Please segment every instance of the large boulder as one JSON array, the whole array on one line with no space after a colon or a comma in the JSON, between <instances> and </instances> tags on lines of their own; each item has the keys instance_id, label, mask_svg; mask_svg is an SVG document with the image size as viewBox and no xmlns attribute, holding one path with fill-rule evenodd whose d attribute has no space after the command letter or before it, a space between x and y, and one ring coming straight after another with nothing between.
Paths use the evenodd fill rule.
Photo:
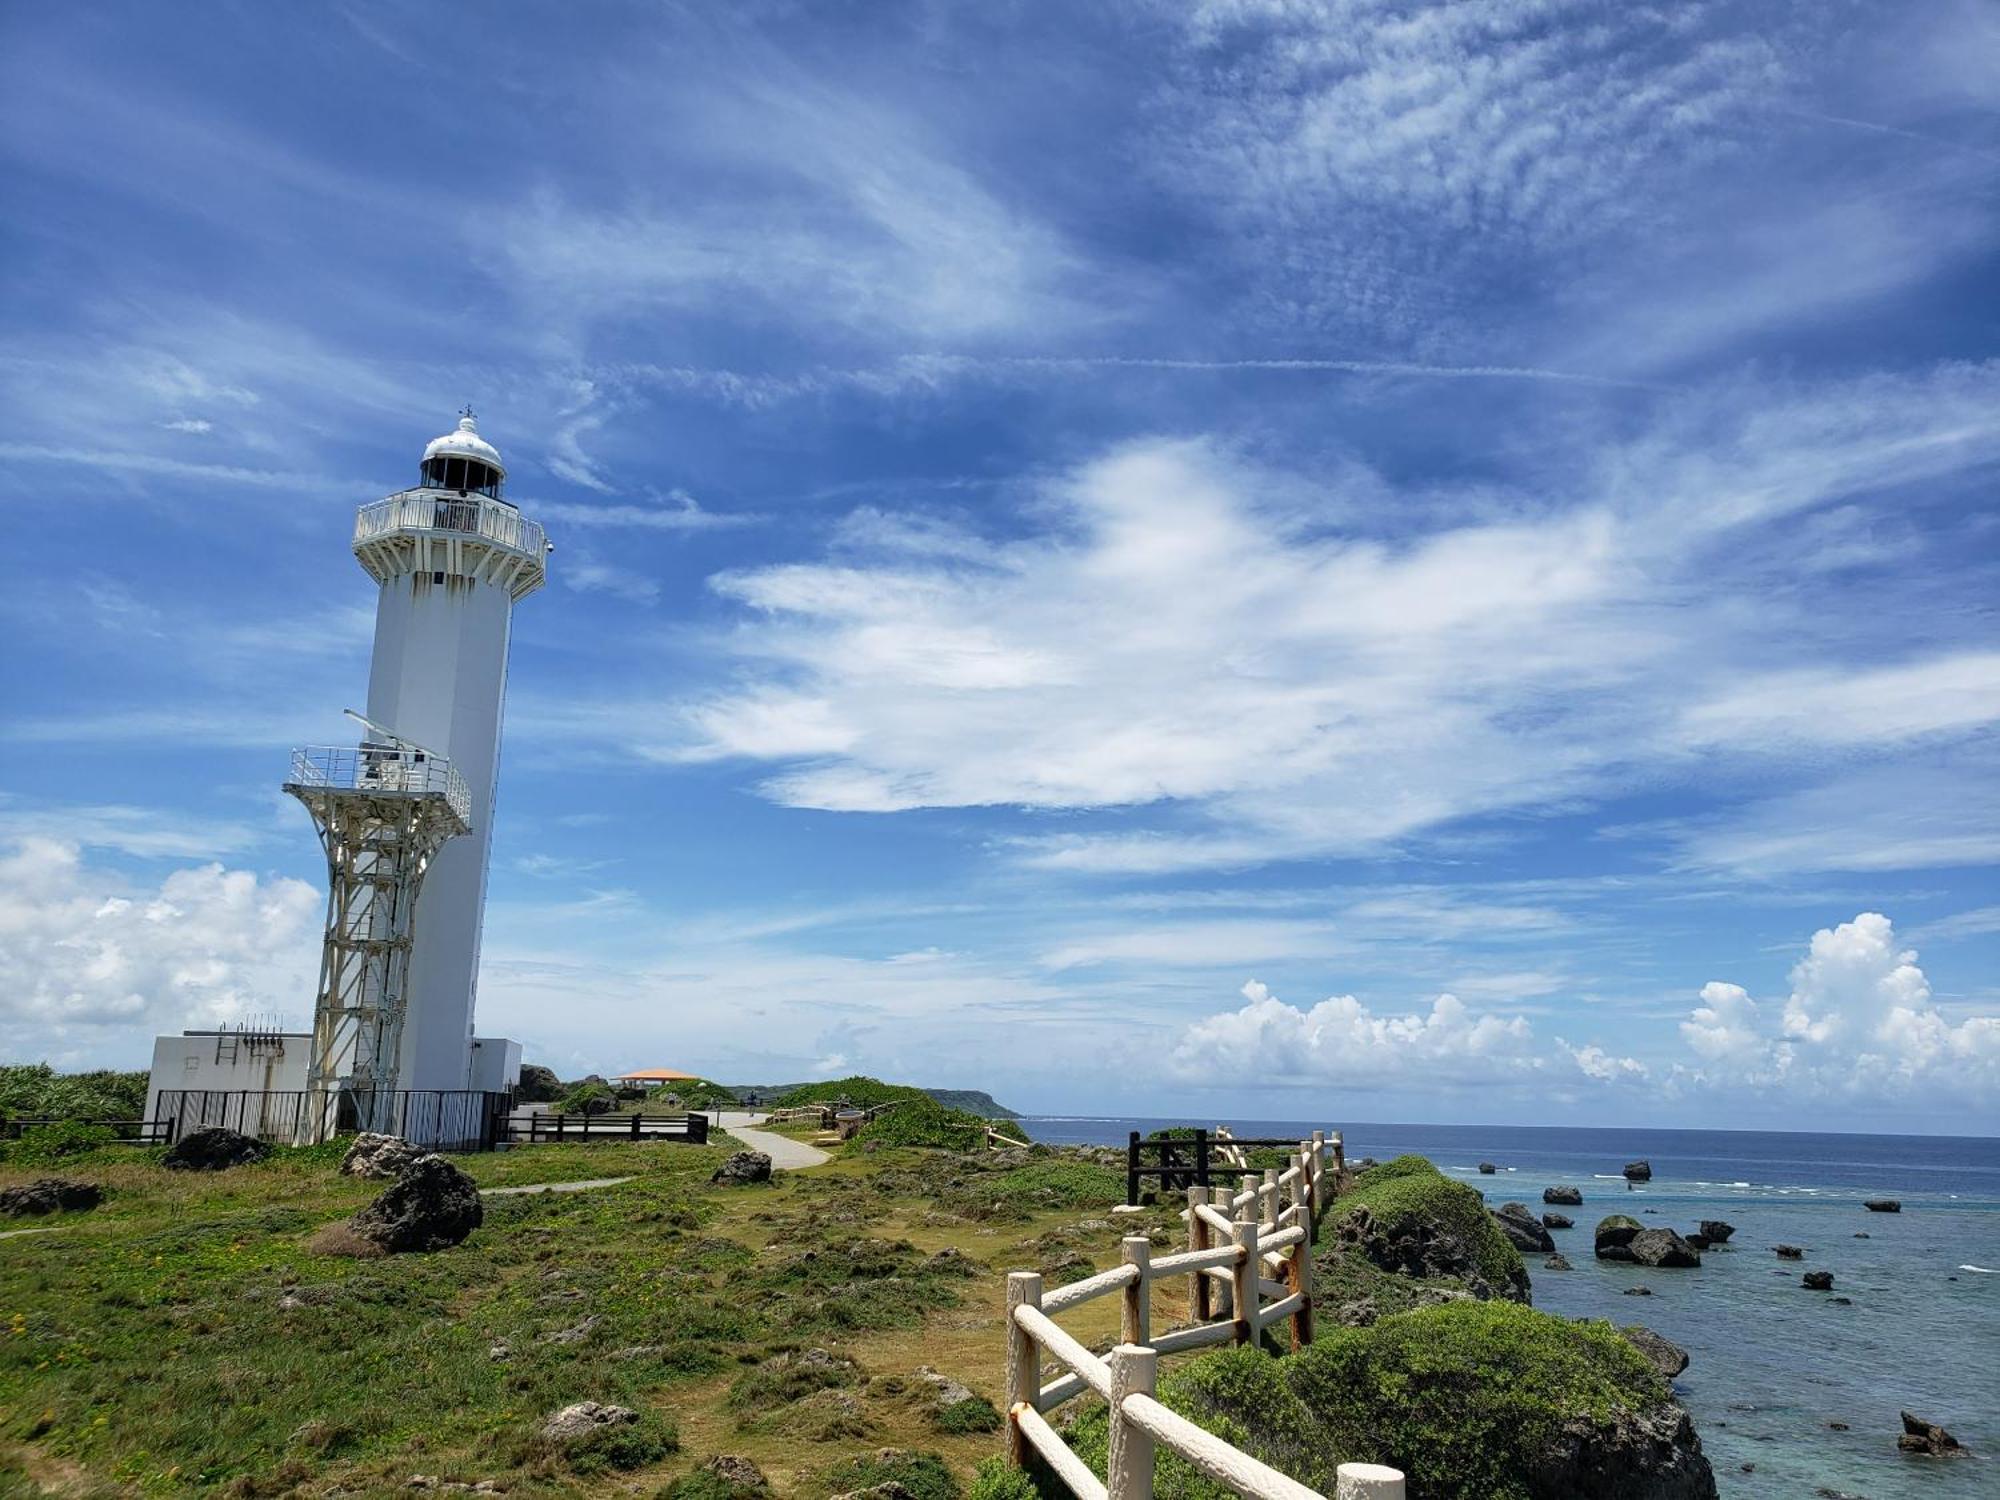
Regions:
<instances>
[{"instance_id":1,"label":"large boulder","mask_svg":"<svg viewBox=\"0 0 2000 1500\"><path fill-rule=\"evenodd\" d=\"M400 1137L363 1131L355 1137L340 1166L341 1175L367 1179L395 1179L424 1153Z\"/></svg>"},{"instance_id":2,"label":"large boulder","mask_svg":"<svg viewBox=\"0 0 2000 1500\"><path fill-rule=\"evenodd\" d=\"M1630 1260L1644 1266L1666 1268L1692 1268L1701 1266L1701 1254L1673 1229L1653 1228L1643 1230L1632 1238L1626 1247Z\"/></svg>"},{"instance_id":3,"label":"large boulder","mask_svg":"<svg viewBox=\"0 0 2000 1500\"><path fill-rule=\"evenodd\" d=\"M1772 1247L1779 1258L1797 1260L1803 1257L1804 1249L1799 1246L1781 1243Z\"/></svg>"},{"instance_id":4,"label":"large boulder","mask_svg":"<svg viewBox=\"0 0 2000 1500\"><path fill-rule=\"evenodd\" d=\"M1567 1216L1558 1212L1546 1211L1541 1216L1541 1221L1546 1228L1552 1229L1568 1229L1573 1227L1574 1221Z\"/></svg>"},{"instance_id":5,"label":"large boulder","mask_svg":"<svg viewBox=\"0 0 2000 1500\"><path fill-rule=\"evenodd\" d=\"M40 1216L58 1212L90 1210L102 1202L102 1191L96 1184L61 1178L44 1178L0 1191L0 1217Z\"/></svg>"},{"instance_id":6,"label":"large boulder","mask_svg":"<svg viewBox=\"0 0 2000 1500\"><path fill-rule=\"evenodd\" d=\"M1712 1245L1725 1244L1734 1233L1734 1226L1725 1221L1703 1219L1699 1224L1699 1233Z\"/></svg>"},{"instance_id":7,"label":"large boulder","mask_svg":"<svg viewBox=\"0 0 2000 1500\"><path fill-rule=\"evenodd\" d=\"M350 1231L390 1253L439 1250L457 1245L484 1221L479 1192L471 1178L444 1158L436 1154L418 1157L388 1189L349 1220Z\"/></svg>"},{"instance_id":8,"label":"large boulder","mask_svg":"<svg viewBox=\"0 0 2000 1500\"><path fill-rule=\"evenodd\" d=\"M1477 1170L1482 1175L1492 1175L1496 1173L1497 1169L1496 1165L1489 1161L1483 1161L1477 1164Z\"/></svg>"},{"instance_id":9,"label":"large boulder","mask_svg":"<svg viewBox=\"0 0 2000 1500\"><path fill-rule=\"evenodd\" d=\"M1526 1205L1516 1202L1510 1202L1491 1212L1493 1218L1518 1251L1554 1252L1555 1245L1547 1229Z\"/></svg>"},{"instance_id":10,"label":"large boulder","mask_svg":"<svg viewBox=\"0 0 2000 1500\"><path fill-rule=\"evenodd\" d=\"M219 1171L260 1161L270 1153L270 1146L256 1138L226 1127L211 1127L193 1131L183 1136L170 1147L162 1160L162 1166L170 1170Z\"/></svg>"},{"instance_id":11,"label":"large boulder","mask_svg":"<svg viewBox=\"0 0 2000 1500\"><path fill-rule=\"evenodd\" d=\"M1536 1495L1634 1500L1716 1500L1715 1478L1686 1409L1672 1401L1646 1410L1617 1410L1605 1421L1581 1414L1567 1421L1558 1440L1543 1451L1527 1492Z\"/></svg>"},{"instance_id":12,"label":"large boulder","mask_svg":"<svg viewBox=\"0 0 2000 1500\"><path fill-rule=\"evenodd\" d=\"M1622 1170L1625 1178L1629 1181L1650 1181L1653 1174L1649 1161L1643 1159L1625 1164Z\"/></svg>"},{"instance_id":13,"label":"large boulder","mask_svg":"<svg viewBox=\"0 0 2000 1500\"><path fill-rule=\"evenodd\" d=\"M1571 1206L1579 1206L1584 1202L1580 1188L1569 1185L1548 1186L1543 1190L1542 1199L1545 1204Z\"/></svg>"},{"instance_id":14,"label":"large boulder","mask_svg":"<svg viewBox=\"0 0 2000 1500\"><path fill-rule=\"evenodd\" d=\"M733 1153L712 1173L711 1182L728 1186L737 1186L768 1182L772 1175L772 1158L766 1153L746 1150Z\"/></svg>"},{"instance_id":15,"label":"large boulder","mask_svg":"<svg viewBox=\"0 0 2000 1500\"><path fill-rule=\"evenodd\" d=\"M1831 1291L1834 1284L1834 1278L1831 1272L1823 1270L1807 1271L1802 1275L1802 1284L1807 1289L1821 1291Z\"/></svg>"},{"instance_id":16,"label":"large boulder","mask_svg":"<svg viewBox=\"0 0 2000 1500\"><path fill-rule=\"evenodd\" d=\"M1901 1209L1900 1200L1889 1198L1877 1198L1864 1201L1864 1206L1869 1212L1884 1213L1900 1213Z\"/></svg>"},{"instance_id":17,"label":"large boulder","mask_svg":"<svg viewBox=\"0 0 2000 1500\"><path fill-rule=\"evenodd\" d=\"M1685 1349L1643 1325L1630 1325L1620 1329L1621 1334L1650 1361L1663 1377L1671 1379L1684 1371L1689 1363L1689 1355Z\"/></svg>"},{"instance_id":18,"label":"large boulder","mask_svg":"<svg viewBox=\"0 0 2000 1500\"><path fill-rule=\"evenodd\" d=\"M1955 1437L1942 1427L1903 1410L1900 1415L1904 1430L1897 1442L1901 1451L1932 1456L1958 1456L1966 1452Z\"/></svg>"},{"instance_id":19,"label":"large boulder","mask_svg":"<svg viewBox=\"0 0 2000 1500\"><path fill-rule=\"evenodd\" d=\"M563 1088L557 1075L548 1067L532 1064L523 1064L513 1097L520 1103L553 1102L562 1096Z\"/></svg>"},{"instance_id":20,"label":"large boulder","mask_svg":"<svg viewBox=\"0 0 2000 1500\"><path fill-rule=\"evenodd\" d=\"M1601 1259L1629 1261L1633 1258L1629 1250L1630 1243L1645 1227L1629 1215L1613 1214L1602 1218L1594 1230L1594 1247L1596 1256Z\"/></svg>"}]
</instances>

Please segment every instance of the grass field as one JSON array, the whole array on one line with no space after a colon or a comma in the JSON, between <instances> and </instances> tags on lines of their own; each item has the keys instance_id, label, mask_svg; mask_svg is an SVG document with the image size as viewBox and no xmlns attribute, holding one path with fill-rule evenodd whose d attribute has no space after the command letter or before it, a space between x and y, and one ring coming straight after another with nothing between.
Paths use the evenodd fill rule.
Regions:
<instances>
[{"instance_id":1,"label":"grass field","mask_svg":"<svg viewBox=\"0 0 2000 1500\"><path fill-rule=\"evenodd\" d=\"M634 1181L585 1193L489 1197L484 1227L461 1247L434 1254L361 1259L315 1253L312 1237L380 1190L338 1177L336 1149L278 1152L266 1163L212 1176L163 1172L150 1152L100 1151L63 1169L107 1187L102 1209L52 1220L62 1232L0 1240L0 1493L368 1494L407 1490L414 1474L467 1483L492 1480L515 1494L654 1494L713 1454L744 1454L761 1465L778 1493L818 1500L843 1483L839 1465L887 1446L936 1452L962 1481L999 1437L941 1420L920 1366L938 1367L998 1406L1002 1398L1004 1270L1048 1265L1075 1249L1107 1265L1131 1222L1107 1219L1123 1181L1105 1168L1055 1158L995 1171L976 1158L912 1150L855 1151L766 1187L721 1189L706 1180L733 1143L700 1148L668 1143L545 1146L457 1160L485 1187L631 1175ZM647 1418L615 1444L561 1449L539 1436L550 1412L586 1398L637 1407ZM1115 1298L1070 1320L1087 1341L1115 1332ZM0 1186L47 1173L4 1163Z\"/></svg>"}]
</instances>

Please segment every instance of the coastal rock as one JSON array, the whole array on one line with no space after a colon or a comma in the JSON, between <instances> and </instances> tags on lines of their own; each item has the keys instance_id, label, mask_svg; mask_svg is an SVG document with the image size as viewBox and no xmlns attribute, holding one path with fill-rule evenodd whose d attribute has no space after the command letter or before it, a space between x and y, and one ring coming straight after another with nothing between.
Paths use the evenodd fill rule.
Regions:
<instances>
[{"instance_id":1,"label":"coastal rock","mask_svg":"<svg viewBox=\"0 0 2000 1500\"><path fill-rule=\"evenodd\" d=\"M606 1427L625 1425L637 1422L640 1415L632 1408L586 1400L563 1408L549 1418L542 1429L544 1437L557 1443L570 1443Z\"/></svg>"},{"instance_id":2,"label":"coastal rock","mask_svg":"<svg viewBox=\"0 0 2000 1500\"><path fill-rule=\"evenodd\" d=\"M1697 1232L1682 1236L1690 1246L1698 1252L1705 1252L1710 1248L1710 1244L1706 1236Z\"/></svg>"},{"instance_id":3,"label":"coastal rock","mask_svg":"<svg viewBox=\"0 0 2000 1500\"><path fill-rule=\"evenodd\" d=\"M1573 1220L1564 1214L1552 1212L1544 1212L1541 1216L1541 1220L1545 1227L1551 1229L1568 1229L1573 1227Z\"/></svg>"},{"instance_id":4,"label":"coastal rock","mask_svg":"<svg viewBox=\"0 0 2000 1500\"><path fill-rule=\"evenodd\" d=\"M1901 1451L1932 1456L1957 1456L1966 1452L1955 1437L1938 1425L1903 1410L1900 1414L1904 1430L1898 1439L1898 1447Z\"/></svg>"},{"instance_id":5,"label":"coastal rock","mask_svg":"<svg viewBox=\"0 0 2000 1500\"><path fill-rule=\"evenodd\" d=\"M1549 1186L1543 1190L1542 1199L1545 1204L1571 1206L1580 1206L1583 1201L1581 1190L1577 1187L1566 1185Z\"/></svg>"},{"instance_id":6,"label":"coastal rock","mask_svg":"<svg viewBox=\"0 0 2000 1500\"><path fill-rule=\"evenodd\" d=\"M1559 1252L1548 1256L1543 1263L1544 1269L1554 1271L1568 1271L1573 1269L1572 1264Z\"/></svg>"},{"instance_id":7,"label":"coastal rock","mask_svg":"<svg viewBox=\"0 0 2000 1500\"><path fill-rule=\"evenodd\" d=\"M1649 1287L1641 1285L1625 1288L1623 1294L1629 1296L1642 1296L1649 1297L1654 1294Z\"/></svg>"},{"instance_id":8,"label":"coastal rock","mask_svg":"<svg viewBox=\"0 0 2000 1500\"><path fill-rule=\"evenodd\" d=\"M394 1179L424 1153L400 1137L363 1131L356 1136L340 1166L340 1175L369 1179Z\"/></svg>"},{"instance_id":9,"label":"coastal rock","mask_svg":"<svg viewBox=\"0 0 2000 1500\"><path fill-rule=\"evenodd\" d=\"M1671 1379L1684 1371L1689 1363L1689 1355L1685 1349L1643 1325L1628 1325L1619 1330L1623 1337L1642 1353L1652 1363L1662 1376Z\"/></svg>"},{"instance_id":10,"label":"coastal rock","mask_svg":"<svg viewBox=\"0 0 2000 1500\"><path fill-rule=\"evenodd\" d=\"M1788 1244L1779 1244L1772 1247L1779 1258L1796 1260L1803 1257L1804 1251L1802 1247Z\"/></svg>"},{"instance_id":11,"label":"coastal rock","mask_svg":"<svg viewBox=\"0 0 2000 1500\"><path fill-rule=\"evenodd\" d=\"M191 1132L174 1143L162 1159L161 1165L168 1170L198 1171L219 1171L260 1161L270 1153L269 1145L255 1138L225 1127L212 1127Z\"/></svg>"},{"instance_id":12,"label":"coastal rock","mask_svg":"<svg viewBox=\"0 0 2000 1500\"><path fill-rule=\"evenodd\" d=\"M772 1174L772 1159L767 1153L746 1150L733 1153L712 1173L711 1182L728 1186L737 1186L768 1182Z\"/></svg>"},{"instance_id":13,"label":"coastal rock","mask_svg":"<svg viewBox=\"0 0 2000 1500\"><path fill-rule=\"evenodd\" d=\"M1629 1248L1632 1240L1645 1229L1637 1220L1627 1215L1613 1214L1602 1218L1594 1230L1594 1249L1599 1259L1628 1261L1633 1259Z\"/></svg>"},{"instance_id":14,"label":"coastal rock","mask_svg":"<svg viewBox=\"0 0 2000 1500\"><path fill-rule=\"evenodd\" d=\"M1703 1220L1698 1224L1699 1232L1713 1245L1725 1244L1735 1232L1735 1227L1725 1221L1715 1220Z\"/></svg>"},{"instance_id":15,"label":"coastal rock","mask_svg":"<svg viewBox=\"0 0 2000 1500\"><path fill-rule=\"evenodd\" d=\"M1524 1251L1551 1252L1556 1248L1547 1229L1525 1204L1510 1201L1490 1213L1516 1249Z\"/></svg>"},{"instance_id":16,"label":"coastal rock","mask_svg":"<svg viewBox=\"0 0 2000 1500\"><path fill-rule=\"evenodd\" d=\"M933 1387L937 1406L942 1409L975 1399L975 1393L962 1383L930 1366L919 1366L917 1375Z\"/></svg>"},{"instance_id":17,"label":"coastal rock","mask_svg":"<svg viewBox=\"0 0 2000 1500\"><path fill-rule=\"evenodd\" d=\"M477 1187L469 1176L438 1154L420 1156L374 1201L352 1217L347 1225L353 1233L392 1253L437 1250L457 1245L483 1222L483 1210Z\"/></svg>"},{"instance_id":18,"label":"coastal rock","mask_svg":"<svg viewBox=\"0 0 2000 1500\"><path fill-rule=\"evenodd\" d=\"M1820 1270L1804 1272L1802 1283L1806 1289L1821 1291L1830 1291L1835 1283L1831 1272Z\"/></svg>"},{"instance_id":19,"label":"coastal rock","mask_svg":"<svg viewBox=\"0 0 2000 1500\"><path fill-rule=\"evenodd\" d=\"M1653 1174L1649 1161L1639 1160L1625 1164L1622 1170L1624 1177L1629 1181L1650 1181Z\"/></svg>"},{"instance_id":20,"label":"coastal rock","mask_svg":"<svg viewBox=\"0 0 2000 1500\"><path fill-rule=\"evenodd\" d=\"M1498 1169L1494 1163L1487 1161L1483 1161L1477 1164L1477 1171L1482 1175L1494 1175Z\"/></svg>"},{"instance_id":21,"label":"coastal rock","mask_svg":"<svg viewBox=\"0 0 2000 1500\"><path fill-rule=\"evenodd\" d=\"M1681 1236L1672 1229L1645 1229L1634 1236L1626 1247L1632 1260L1641 1265L1662 1268L1692 1268L1701 1266L1701 1255Z\"/></svg>"},{"instance_id":22,"label":"coastal rock","mask_svg":"<svg viewBox=\"0 0 2000 1500\"><path fill-rule=\"evenodd\" d=\"M1715 1500L1717 1492L1714 1476L1687 1411L1674 1401L1645 1411L1616 1410L1605 1422L1581 1415L1564 1422L1539 1456L1528 1485L1528 1494L1570 1497L1614 1496L1621 1500Z\"/></svg>"},{"instance_id":23,"label":"coastal rock","mask_svg":"<svg viewBox=\"0 0 2000 1500\"><path fill-rule=\"evenodd\" d=\"M61 1211L82 1211L98 1207L102 1200L102 1190L94 1184L64 1178L44 1178L0 1191L0 1217L40 1216Z\"/></svg>"},{"instance_id":24,"label":"coastal rock","mask_svg":"<svg viewBox=\"0 0 2000 1500\"><path fill-rule=\"evenodd\" d=\"M1380 1269L1421 1279L1448 1278L1463 1282L1472 1296L1481 1300L1497 1297L1527 1303L1530 1294L1525 1269L1517 1269L1504 1286L1495 1287L1482 1276L1473 1249L1445 1222L1420 1215L1404 1220L1392 1230L1377 1221L1370 1208L1363 1204L1350 1212L1338 1225L1337 1234L1342 1250L1360 1253Z\"/></svg>"},{"instance_id":25,"label":"coastal rock","mask_svg":"<svg viewBox=\"0 0 2000 1500\"><path fill-rule=\"evenodd\" d=\"M1900 1213L1901 1209L1900 1200L1889 1198L1878 1198L1865 1201L1864 1206L1868 1211L1878 1213Z\"/></svg>"}]
</instances>

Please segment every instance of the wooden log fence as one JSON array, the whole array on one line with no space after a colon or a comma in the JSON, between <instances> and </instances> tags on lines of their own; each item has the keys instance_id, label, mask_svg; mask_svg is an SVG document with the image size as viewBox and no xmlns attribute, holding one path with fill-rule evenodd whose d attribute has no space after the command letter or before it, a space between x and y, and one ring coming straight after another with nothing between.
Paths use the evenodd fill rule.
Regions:
<instances>
[{"instance_id":1,"label":"wooden log fence","mask_svg":"<svg viewBox=\"0 0 2000 1500\"><path fill-rule=\"evenodd\" d=\"M1320 1132L1296 1143L1285 1169L1263 1169L1238 1187L1187 1184L1188 1249L1158 1257L1145 1235L1122 1239L1120 1265L1048 1291L1039 1272L1015 1271L1007 1277L1007 1450L1010 1461L1021 1468L1038 1461L1080 1500L1152 1500L1156 1454L1163 1448L1246 1500L1326 1500L1318 1493L1174 1413L1155 1398L1161 1356L1223 1344L1257 1344L1266 1330L1285 1324L1295 1351L1313 1340L1312 1248L1318 1213L1334 1192L1342 1165L1339 1136ZM1108 1404L1110 1417L1106 1479L1100 1480L1052 1427L1044 1413L1088 1391ZM1121 1298L1120 1343L1106 1356L1095 1355L1056 1321L1056 1315L1115 1293ZM1337 1500L1404 1500L1404 1477L1397 1469L1348 1463L1337 1471ZM1187 1277L1190 1324L1156 1336L1151 1331L1151 1291L1160 1281ZM1062 1371L1044 1384L1045 1359Z\"/></svg>"}]
</instances>

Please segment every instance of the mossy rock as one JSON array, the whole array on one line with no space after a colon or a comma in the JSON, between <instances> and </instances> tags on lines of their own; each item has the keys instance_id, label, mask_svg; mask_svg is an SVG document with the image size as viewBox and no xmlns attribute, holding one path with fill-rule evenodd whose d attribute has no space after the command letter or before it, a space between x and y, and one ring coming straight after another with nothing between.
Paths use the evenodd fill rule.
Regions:
<instances>
[{"instance_id":1,"label":"mossy rock","mask_svg":"<svg viewBox=\"0 0 2000 1500\"><path fill-rule=\"evenodd\" d=\"M1594 1230L1594 1242L1595 1252L1599 1258L1633 1260L1630 1244L1644 1230L1644 1226L1631 1216L1622 1214L1612 1214L1601 1219Z\"/></svg>"},{"instance_id":2,"label":"mossy rock","mask_svg":"<svg viewBox=\"0 0 2000 1500\"><path fill-rule=\"evenodd\" d=\"M1477 1296L1499 1296L1525 1302L1531 1297L1525 1262L1490 1215L1478 1191L1445 1177L1421 1156L1404 1156L1366 1171L1328 1210L1329 1240L1338 1243L1344 1256L1360 1255L1381 1270L1462 1286Z\"/></svg>"},{"instance_id":3,"label":"mossy rock","mask_svg":"<svg viewBox=\"0 0 2000 1500\"><path fill-rule=\"evenodd\" d=\"M1405 1471L1412 1500L1568 1500L1615 1495L1621 1500L1713 1500L1714 1479L1687 1417L1647 1360L1605 1323L1578 1324L1507 1301L1462 1301L1385 1318L1370 1328L1333 1329L1301 1353L1275 1360L1245 1348L1206 1356L1165 1377L1160 1399L1200 1425L1322 1493L1333 1494L1342 1462L1383 1462ZM1159 1500L1223 1500L1228 1493L1178 1459L1162 1455L1154 1488ZM1081 1455L1102 1473L1106 1435L1101 1408L1076 1422L1071 1438Z\"/></svg>"}]
</instances>

